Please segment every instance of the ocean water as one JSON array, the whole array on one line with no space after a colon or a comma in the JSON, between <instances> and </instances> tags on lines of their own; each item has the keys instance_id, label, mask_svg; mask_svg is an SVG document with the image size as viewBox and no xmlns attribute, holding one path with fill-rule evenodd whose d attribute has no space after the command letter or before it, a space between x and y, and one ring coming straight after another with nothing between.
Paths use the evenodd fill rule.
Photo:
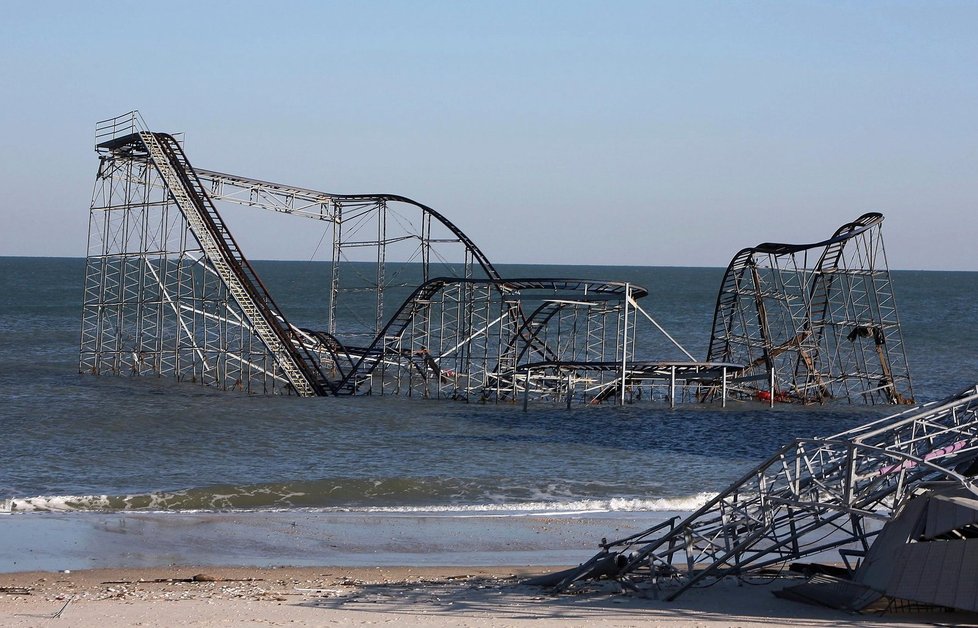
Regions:
<instances>
[{"instance_id":1,"label":"ocean water","mask_svg":"<svg viewBox=\"0 0 978 628\"><path fill-rule=\"evenodd\" d=\"M158 379L83 375L77 372L84 259L0 258L0 512L49 510L152 511L268 510L489 513L691 510L793 437L831 434L889 413L893 408L767 406L732 402L729 407L686 405L673 410L646 404L566 408L543 405L480 404L385 397L340 398L252 397ZM896 271L893 280L918 402L940 399L978 380L978 273ZM705 356L721 269L685 268L502 266L503 276L589 277L631 281L651 290L642 306L695 356ZM302 325L323 325L326 281L320 264L301 262L259 262L254 264L285 313Z\"/></svg>"}]
</instances>

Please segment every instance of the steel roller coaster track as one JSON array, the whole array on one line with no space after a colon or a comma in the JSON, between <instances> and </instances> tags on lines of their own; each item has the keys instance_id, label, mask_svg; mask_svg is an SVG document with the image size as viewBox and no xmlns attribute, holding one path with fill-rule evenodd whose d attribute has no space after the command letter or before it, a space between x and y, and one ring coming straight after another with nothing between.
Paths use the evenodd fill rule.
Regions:
<instances>
[{"instance_id":1,"label":"steel roller coaster track","mask_svg":"<svg viewBox=\"0 0 978 628\"><path fill-rule=\"evenodd\" d=\"M80 353L81 372L160 376L252 393L312 396L382 394L487 401L549 400L556 403L652 400L720 399L768 392L768 398L809 402L841 397L853 402L895 402L909 399L909 380L902 351L885 265L863 241L879 242L880 215L867 215L823 243L801 247L765 245L739 253L723 281L708 360L699 362L664 330L639 303L648 291L629 283L561 278L503 278L479 247L443 214L406 197L388 194L335 194L193 167L175 135L149 131L137 111L97 123L96 148L100 162L91 208ZM323 297L324 324L298 326L289 320L242 251L223 217L235 203L319 221L332 243ZM789 273L782 260L819 247L824 249L817 268ZM658 359L649 359L648 338L655 338ZM840 333L855 336L848 345L838 339ZM874 291L855 281L866 275ZM869 355L852 347L874 346ZM856 268L859 254L871 262ZM866 354L881 366L867 367Z\"/></svg>"}]
</instances>

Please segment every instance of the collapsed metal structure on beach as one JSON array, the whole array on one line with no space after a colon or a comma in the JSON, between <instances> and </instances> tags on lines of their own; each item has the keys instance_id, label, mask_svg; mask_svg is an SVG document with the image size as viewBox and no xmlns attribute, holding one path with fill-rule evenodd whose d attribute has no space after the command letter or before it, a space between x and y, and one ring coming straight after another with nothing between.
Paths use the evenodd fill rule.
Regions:
<instances>
[{"instance_id":1,"label":"collapsed metal structure on beach","mask_svg":"<svg viewBox=\"0 0 978 628\"><path fill-rule=\"evenodd\" d=\"M839 230L830 240L810 245L762 245L735 256L721 286L708 358L701 362L672 339L639 303L648 291L628 282L567 278L503 278L478 246L440 212L397 194L339 195L192 167L177 137L148 130L136 111L97 124L96 148L100 161L91 207L80 352L81 372L163 376L257 394L295 393L304 396L383 394L478 401L633 402L638 400L727 399L732 396L807 402L841 399L856 403L907 402L912 395L880 233L882 215L869 214ZM315 220L333 246L320 297L326 320L299 327L280 308L236 242L217 205L243 205Z\"/></svg>"},{"instance_id":2,"label":"collapsed metal structure on beach","mask_svg":"<svg viewBox=\"0 0 978 628\"><path fill-rule=\"evenodd\" d=\"M978 385L940 402L913 408L829 437L797 439L768 458L683 521L674 518L638 534L615 541L602 540L599 553L579 567L543 580L558 592L581 587L597 579L612 579L631 592L662 588L670 601L691 588L728 576L751 576L806 557L832 557L849 568L834 577L821 574L789 596L857 611L883 597L978 611L978 573L974 568L978 542Z\"/></svg>"}]
</instances>

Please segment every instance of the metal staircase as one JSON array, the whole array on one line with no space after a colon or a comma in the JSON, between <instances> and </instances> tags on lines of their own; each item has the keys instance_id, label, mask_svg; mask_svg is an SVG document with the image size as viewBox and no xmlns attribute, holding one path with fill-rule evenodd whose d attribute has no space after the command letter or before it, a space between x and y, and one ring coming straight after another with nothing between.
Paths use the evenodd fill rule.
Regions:
<instances>
[{"instance_id":1,"label":"metal staircase","mask_svg":"<svg viewBox=\"0 0 978 628\"><path fill-rule=\"evenodd\" d=\"M285 323L285 319L251 266L242 254L230 232L208 196L177 141L170 134L141 131L138 135L148 154L165 182L170 193L199 241L211 264L253 327L254 331L271 353L294 389L301 396L321 396L329 393L326 380L313 357L304 346L298 334Z\"/></svg>"}]
</instances>

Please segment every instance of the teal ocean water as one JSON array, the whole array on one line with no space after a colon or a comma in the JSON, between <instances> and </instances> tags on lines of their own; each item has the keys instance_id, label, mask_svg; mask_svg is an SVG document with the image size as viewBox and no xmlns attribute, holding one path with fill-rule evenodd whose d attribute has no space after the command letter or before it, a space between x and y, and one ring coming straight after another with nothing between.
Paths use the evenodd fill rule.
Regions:
<instances>
[{"instance_id":1,"label":"teal ocean water","mask_svg":"<svg viewBox=\"0 0 978 628\"><path fill-rule=\"evenodd\" d=\"M157 511L245 510L515 512L690 510L792 437L831 434L889 412L891 408L833 407L766 407L760 404L732 404L728 408L688 405L672 410L647 404L565 408L539 404L530 407L382 397L342 398L251 397L153 378L99 377L77 373L84 259L0 258L0 425L4 455L0 457L0 511L65 510L134 510ZM978 381L978 273L896 271L893 278L917 401L936 400ZM501 266L503 276L557 276L625 280L650 289L642 306L694 355L705 357L721 269L685 268ZM256 262L256 268L287 315L301 325L321 327L325 316L326 277L321 264L301 262Z\"/></svg>"}]
</instances>

